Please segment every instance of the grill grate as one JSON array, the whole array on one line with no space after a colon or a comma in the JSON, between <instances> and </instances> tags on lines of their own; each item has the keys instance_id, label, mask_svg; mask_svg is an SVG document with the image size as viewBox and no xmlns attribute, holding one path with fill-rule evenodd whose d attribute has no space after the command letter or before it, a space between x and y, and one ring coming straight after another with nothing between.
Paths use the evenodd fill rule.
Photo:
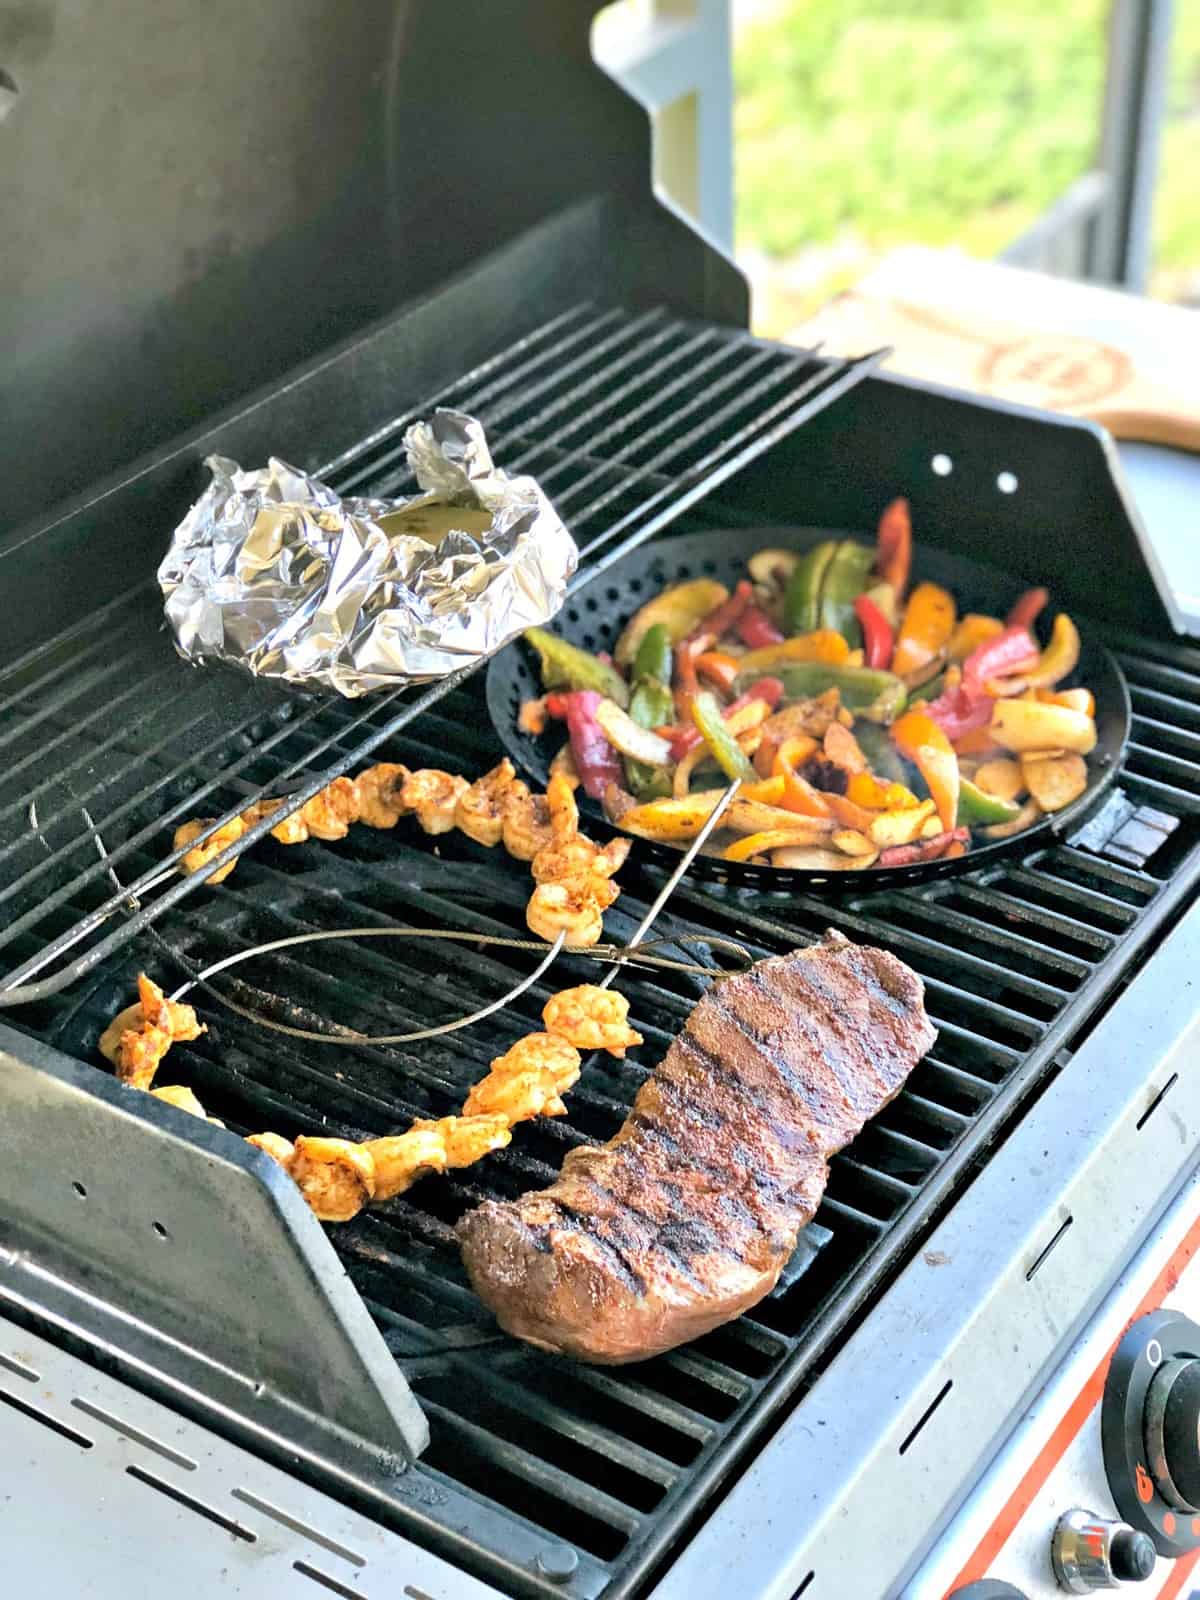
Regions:
<instances>
[{"instance_id":1,"label":"grill grate","mask_svg":"<svg viewBox=\"0 0 1200 1600\"><path fill-rule=\"evenodd\" d=\"M1121 791L1179 824L1141 868L1067 842L989 871L916 889L866 892L834 901L682 888L664 916L661 931L727 933L763 955L789 949L831 926L892 949L924 975L940 1041L898 1097L838 1159L817 1219L833 1236L795 1287L692 1346L632 1369L587 1370L556 1363L502 1337L467 1288L450 1230L469 1205L549 1182L574 1143L608 1138L700 990L685 974L624 975L621 984L647 1044L626 1063L589 1059L563 1120L523 1127L511 1148L330 1232L343 1263L431 1418L432 1442L390 1515L418 1540L444 1545L504 1591L561 1594L550 1578L513 1569L505 1532L519 1526L577 1551L576 1594L633 1594L775 1409L807 1382L1028 1097L1068 1060L1071 1047L1194 887L1200 858L1200 652L1116 639L1134 698L1135 733ZM366 755L477 773L499 756L474 685L350 706L317 702L178 664L159 630L157 596L147 587L74 628L0 675L0 963L19 977L83 952L90 982L6 1013L6 1020L86 1060L142 965L162 980L253 941L320 927L411 921L506 933L520 927L530 880L523 866L454 834L432 841L405 821L390 835L359 828L344 843L287 850L266 838L216 891L182 884L137 915L87 927L108 893L82 809L86 806L127 883L157 871L175 819L242 806L259 788L322 781ZM854 376L715 330L585 309L558 320L437 398L481 413L505 464L538 472L598 564L687 508L812 402ZM368 1136L453 1109L490 1056L535 1023L550 986L540 984L483 1031L402 1047L331 1051L265 1034L202 999L208 1034L171 1052L169 1080L188 1084L233 1129ZM382 1029L422 1024L499 993L528 957L418 944L278 952L245 969L248 998ZM402 416L327 470L347 490L403 491ZM630 934L655 887L633 864L606 925L617 940ZM439 1489L453 1486L478 1504L470 1551L440 1511ZM572 956L555 969L553 987L595 976L587 960ZM737 521L737 508L708 504L701 520ZM571 604L603 604L602 581Z\"/></svg>"}]
</instances>

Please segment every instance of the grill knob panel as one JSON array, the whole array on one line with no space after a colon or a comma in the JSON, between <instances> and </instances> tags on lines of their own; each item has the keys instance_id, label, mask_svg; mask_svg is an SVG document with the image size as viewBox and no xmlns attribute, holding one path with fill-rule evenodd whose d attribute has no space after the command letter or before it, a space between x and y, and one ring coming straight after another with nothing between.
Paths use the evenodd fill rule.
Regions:
<instances>
[{"instance_id":1,"label":"grill knob panel","mask_svg":"<svg viewBox=\"0 0 1200 1600\"><path fill-rule=\"evenodd\" d=\"M1055 1528L1051 1546L1052 1563L1059 1586L1070 1594L1083 1595L1099 1590L1113 1589L1125 1582L1141 1582L1152 1574L1156 1560L1154 1547L1148 1536L1123 1522L1106 1519L1088 1510L1077 1508L1064 1513Z\"/></svg>"}]
</instances>

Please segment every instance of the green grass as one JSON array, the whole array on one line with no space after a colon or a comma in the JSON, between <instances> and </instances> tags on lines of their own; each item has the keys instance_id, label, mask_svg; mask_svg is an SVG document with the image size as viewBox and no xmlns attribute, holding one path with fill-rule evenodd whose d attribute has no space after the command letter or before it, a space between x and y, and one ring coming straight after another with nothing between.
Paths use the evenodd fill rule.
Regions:
<instances>
[{"instance_id":1,"label":"green grass","mask_svg":"<svg viewBox=\"0 0 1200 1600\"><path fill-rule=\"evenodd\" d=\"M955 244L983 257L998 254L1093 163L1105 77L1107 0L783 0L777 12L740 30L736 50L738 245L779 258L850 236L874 253L904 243ZM1200 207L1195 200L1200 137L1200 0L1182 0L1174 45L1171 105L1156 233L1156 266L1200 266Z\"/></svg>"}]
</instances>

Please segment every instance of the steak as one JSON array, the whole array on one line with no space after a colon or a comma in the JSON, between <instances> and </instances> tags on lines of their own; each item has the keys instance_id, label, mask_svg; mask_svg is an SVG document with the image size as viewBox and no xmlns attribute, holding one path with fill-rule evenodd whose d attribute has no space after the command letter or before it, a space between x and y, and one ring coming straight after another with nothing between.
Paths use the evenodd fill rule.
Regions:
<instances>
[{"instance_id":1,"label":"steak","mask_svg":"<svg viewBox=\"0 0 1200 1600\"><path fill-rule=\"evenodd\" d=\"M457 1231L471 1284L507 1332L546 1350L605 1365L642 1360L694 1339L748 1310L772 1290L826 1189L829 1159L892 1099L937 1036L924 1010L922 980L896 957L831 933L816 947L759 962L748 971L717 981L695 1007L655 1073L641 1086L625 1124L607 1145L571 1150L555 1184L506 1202L487 1202L461 1219Z\"/></svg>"}]
</instances>

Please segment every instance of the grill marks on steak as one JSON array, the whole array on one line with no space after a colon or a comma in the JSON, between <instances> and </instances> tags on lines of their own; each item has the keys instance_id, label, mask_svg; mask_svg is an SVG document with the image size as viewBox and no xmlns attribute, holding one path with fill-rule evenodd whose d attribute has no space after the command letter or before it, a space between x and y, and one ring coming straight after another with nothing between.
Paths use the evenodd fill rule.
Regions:
<instances>
[{"instance_id":1,"label":"grill marks on steak","mask_svg":"<svg viewBox=\"0 0 1200 1600\"><path fill-rule=\"evenodd\" d=\"M509 1202L488 1202L462 1219L457 1230L472 1285L508 1332L542 1347L594 1362L617 1363L647 1358L708 1332L752 1306L772 1289L825 1190L829 1158L893 1097L936 1036L925 1013L921 979L895 957L830 933L819 947L758 963L751 971L719 981L696 1006L655 1073L640 1088L626 1123L607 1146L573 1149L554 1185Z\"/></svg>"}]
</instances>

